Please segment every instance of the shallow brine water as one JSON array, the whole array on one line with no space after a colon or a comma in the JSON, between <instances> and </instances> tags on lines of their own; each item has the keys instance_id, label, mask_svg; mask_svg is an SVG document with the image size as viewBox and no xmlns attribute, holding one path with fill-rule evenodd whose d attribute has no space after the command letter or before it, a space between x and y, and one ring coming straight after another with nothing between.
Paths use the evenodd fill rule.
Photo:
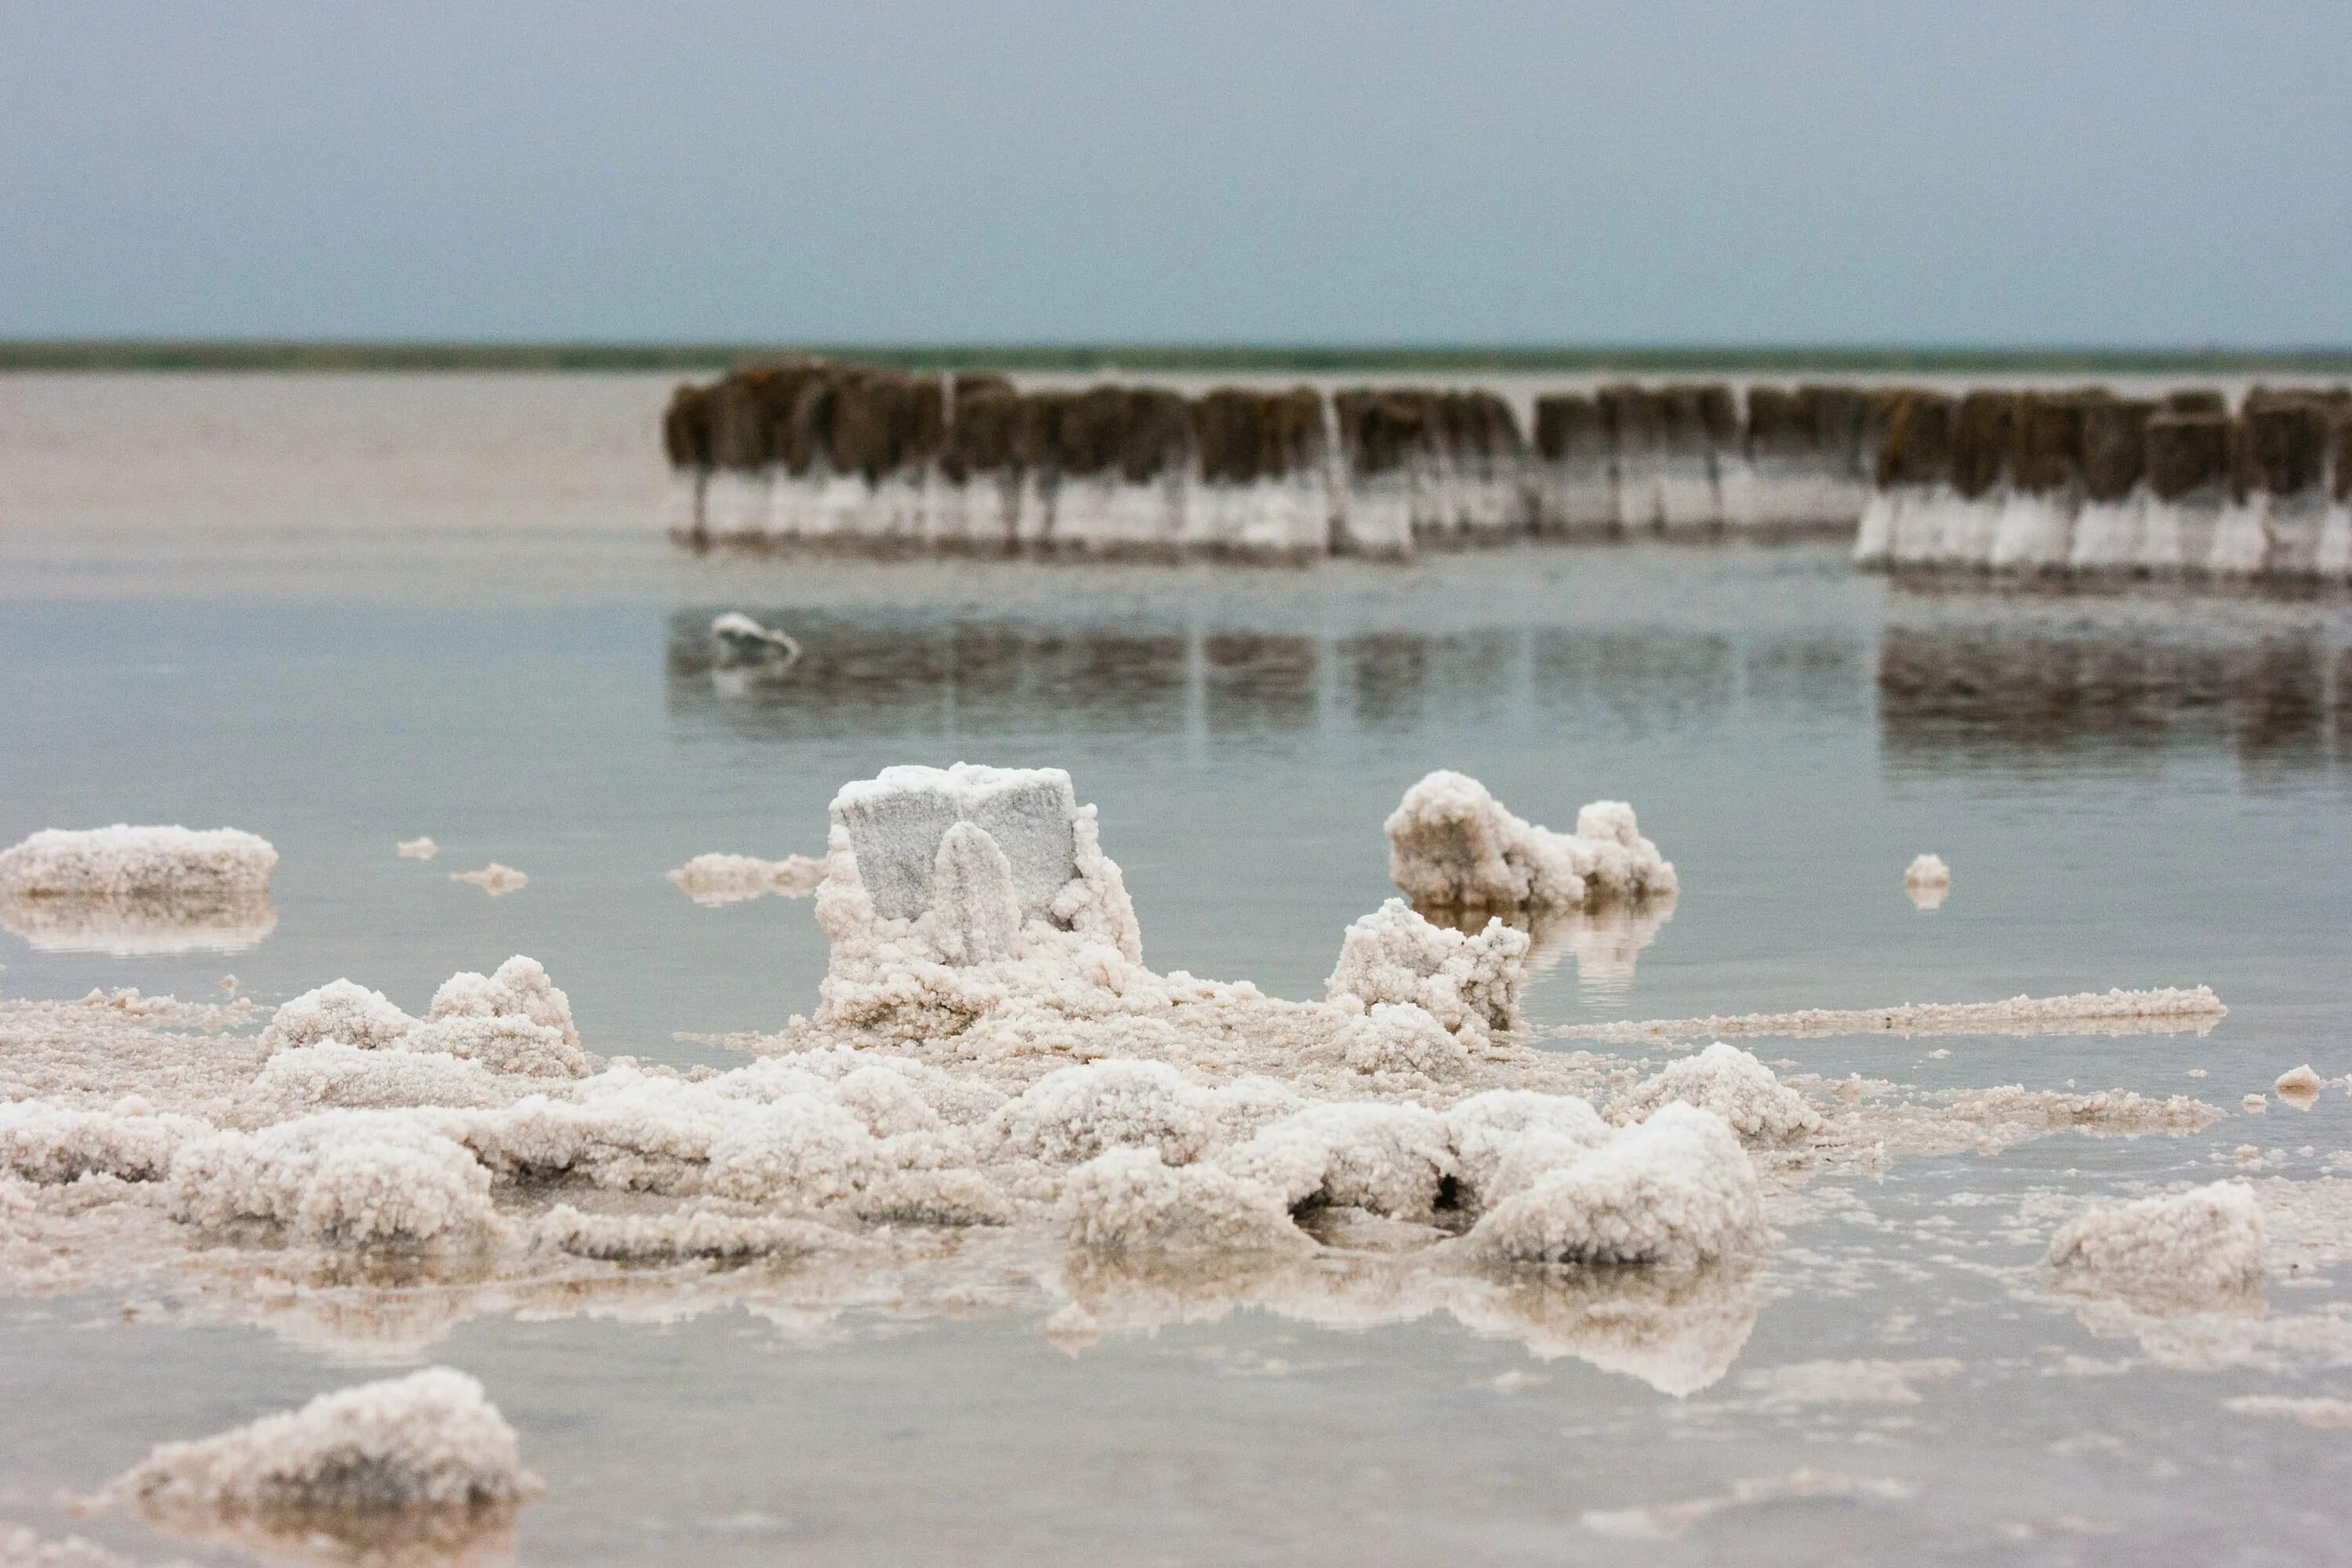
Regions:
<instances>
[{"instance_id":1,"label":"shallow brine water","mask_svg":"<svg viewBox=\"0 0 2352 1568\"><path fill-rule=\"evenodd\" d=\"M0 1521L89 1536L141 1560L226 1551L65 1509L165 1439L201 1436L398 1366L446 1363L481 1378L550 1490L522 1512L517 1551L528 1562L806 1562L2310 1561L2339 1559L2348 1405L2262 1403L2352 1399L2351 1182L2352 614L2340 600L1900 590L1853 573L1837 547L1588 546L1268 572L686 556L657 537L653 380L16 380L0 386L0 837L129 820L249 828L279 851L267 921L198 951L128 953L18 921L0 942L0 996L65 1000L102 986L271 1005L345 974L417 1011L445 976L529 952L565 988L590 1049L677 1066L740 1066L728 1041L813 1010L828 949L805 899L697 905L663 876L698 852L822 855L834 791L894 763L1065 767L1134 894L1148 963L1319 998L1346 926L1391 894L1382 818L1430 769L1467 772L1524 817L1565 827L1587 799L1624 798L1681 875L1675 903L1540 926L1524 1014L1536 1032L1598 1022L2210 984L2231 1011L2205 1030L1743 1038L1818 1102L1951 1106L1982 1089L2191 1096L2221 1112L2199 1130L2126 1136L1969 1125L1790 1181L1761 1264L1668 1286L1604 1276L1474 1301L1387 1277L1375 1248L1333 1270L1129 1270L943 1237L934 1263L867 1279L783 1262L631 1270L558 1291L447 1279L226 1291L187 1274L15 1285L0 1308ZM2263 1310L2157 1316L2051 1292L2038 1267L2053 1231L2080 1207L2238 1175L2256 1184L2273 1248ZM735 681L699 658L702 629L726 608L790 630L806 651L782 679ZM1921 850L1950 863L1948 900L1916 909L1902 873ZM2307 1110L2269 1091L2305 1061L2332 1080ZM506 896L450 879L495 860L530 877ZM1688 1045L1593 1045L1646 1073ZM108 462L119 429L148 432L126 478Z\"/></svg>"}]
</instances>

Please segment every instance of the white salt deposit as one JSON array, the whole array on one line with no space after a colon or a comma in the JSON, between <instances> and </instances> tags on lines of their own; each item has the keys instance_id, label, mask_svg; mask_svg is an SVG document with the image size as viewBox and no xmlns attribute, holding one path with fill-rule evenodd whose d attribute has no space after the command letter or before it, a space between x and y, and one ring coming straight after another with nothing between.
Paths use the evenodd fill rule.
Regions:
<instances>
[{"instance_id":1,"label":"white salt deposit","mask_svg":"<svg viewBox=\"0 0 2352 1568\"><path fill-rule=\"evenodd\" d=\"M185 1141L209 1131L205 1121L184 1115L152 1112L132 1096L128 1098L112 1110L90 1110L31 1100L0 1102L0 1171L36 1184L63 1184L94 1174L110 1175L130 1183L162 1180Z\"/></svg>"},{"instance_id":2,"label":"white salt deposit","mask_svg":"<svg viewBox=\"0 0 2352 1568\"><path fill-rule=\"evenodd\" d=\"M1618 802L1595 802L1581 808L1574 834L1564 834L1530 824L1510 813L1478 782L1456 772L1432 772L1409 790L1384 826L1391 844L1391 879L1415 903L1439 907L1500 908L1581 905L1590 896L1626 898L1669 893L1676 889L1674 868L1638 831L1632 807Z\"/></svg>"},{"instance_id":3,"label":"white salt deposit","mask_svg":"<svg viewBox=\"0 0 2352 1568\"><path fill-rule=\"evenodd\" d=\"M1725 1036L1769 1036L1804 1037L1887 1033L1906 1036L1945 1034L2118 1034L2208 1029L2229 1011L2208 986L2122 990L2042 998L2022 996L1994 1003L1900 1005L1865 1010L1806 1009L1795 1012L1620 1022L1559 1027L1544 1032L1556 1038L1635 1042Z\"/></svg>"},{"instance_id":4,"label":"white salt deposit","mask_svg":"<svg viewBox=\"0 0 2352 1568\"><path fill-rule=\"evenodd\" d=\"M173 1161L164 1194L171 1216L202 1229L225 1229L247 1223L277 1227L301 1240L341 1246L444 1244L478 1240L496 1228L488 1172L464 1145L438 1132L411 1111L330 1110L265 1127L255 1132L223 1131L189 1140Z\"/></svg>"},{"instance_id":5,"label":"white salt deposit","mask_svg":"<svg viewBox=\"0 0 2352 1568\"><path fill-rule=\"evenodd\" d=\"M2242 1184L2223 1182L2164 1197L2089 1209L2060 1229L2051 1243L2044 1261L2060 1287L2083 1294L2116 1296L2144 1307L2191 1310L2260 1295L2265 1274L2265 1238L2261 1207L2252 1192Z\"/></svg>"},{"instance_id":6,"label":"white salt deposit","mask_svg":"<svg viewBox=\"0 0 2352 1568\"><path fill-rule=\"evenodd\" d=\"M698 904L727 904L772 894L793 899L813 895L824 875L824 860L795 855L773 861L733 854L704 853L666 874L668 879Z\"/></svg>"},{"instance_id":7,"label":"white salt deposit","mask_svg":"<svg viewBox=\"0 0 2352 1568\"><path fill-rule=\"evenodd\" d=\"M526 873L494 860L478 870L451 873L450 879L479 886L493 898L518 890L528 885L529 879Z\"/></svg>"},{"instance_id":8,"label":"white salt deposit","mask_svg":"<svg viewBox=\"0 0 2352 1568\"><path fill-rule=\"evenodd\" d=\"M454 1019L518 1018L556 1032L564 1047L578 1047L580 1041L566 994L553 984L543 965L525 955L509 956L490 976L466 971L453 975L437 989L430 1004L429 1020L437 1023Z\"/></svg>"},{"instance_id":9,"label":"white salt deposit","mask_svg":"<svg viewBox=\"0 0 2352 1568\"><path fill-rule=\"evenodd\" d=\"M1715 1114L1678 1102L1666 1105L1615 1139L1539 1179L1486 1213L1469 1234L1473 1247L1488 1257L1517 1262L1693 1264L1759 1245L1764 1228L1756 1173L1735 1133Z\"/></svg>"},{"instance_id":10,"label":"white salt deposit","mask_svg":"<svg viewBox=\"0 0 2352 1568\"><path fill-rule=\"evenodd\" d=\"M429 861L438 853L438 845L429 837L421 836L415 838L398 842L395 846L395 852L401 858Z\"/></svg>"},{"instance_id":11,"label":"white salt deposit","mask_svg":"<svg viewBox=\"0 0 2352 1568\"><path fill-rule=\"evenodd\" d=\"M42 830L0 853L0 891L28 896L79 896L205 895L265 891L278 856L272 846L257 836L234 829L191 830L183 826L135 826L120 824L94 830Z\"/></svg>"},{"instance_id":12,"label":"white salt deposit","mask_svg":"<svg viewBox=\"0 0 2352 1568\"><path fill-rule=\"evenodd\" d=\"M1736 1480L1727 1493L1690 1499L1676 1502L1581 1512L1579 1522L1593 1532L1617 1541L1673 1541L1718 1513L1740 1507L1806 1500L1889 1503L1906 1501L1918 1495L1916 1484L1890 1478L1859 1478L1812 1469L1801 1469L1782 1477L1748 1478Z\"/></svg>"},{"instance_id":13,"label":"white salt deposit","mask_svg":"<svg viewBox=\"0 0 2352 1568\"><path fill-rule=\"evenodd\" d=\"M1073 1172L1061 1198L1061 1214L1069 1237L1081 1247L1114 1250L1139 1247L1158 1251L1276 1249L1304 1249L1312 1245L1292 1222L1287 1207L1271 1188L1213 1165L1171 1165L1150 1149L1123 1148L1108 1151Z\"/></svg>"},{"instance_id":14,"label":"white salt deposit","mask_svg":"<svg viewBox=\"0 0 2352 1568\"><path fill-rule=\"evenodd\" d=\"M383 994L343 978L297 996L279 1006L259 1040L263 1054L335 1041L367 1050L394 1047L418 1023Z\"/></svg>"},{"instance_id":15,"label":"white salt deposit","mask_svg":"<svg viewBox=\"0 0 2352 1568\"><path fill-rule=\"evenodd\" d=\"M417 1050L404 1042L401 1049L364 1049L330 1039L320 1044L282 1050L268 1058L255 1081L244 1121L283 1121L330 1109L393 1109L405 1107L481 1107L503 1104L512 1097L484 1065L446 1053Z\"/></svg>"},{"instance_id":16,"label":"white salt deposit","mask_svg":"<svg viewBox=\"0 0 2352 1568\"><path fill-rule=\"evenodd\" d=\"M1951 880L1949 868L1940 857L1932 853L1921 853L1912 861L1906 871L1905 883L1906 893L1916 906L1924 910L1938 909L1948 895Z\"/></svg>"},{"instance_id":17,"label":"white salt deposit","mask_svg":"<svg viewBox=\"0 0 2352 1568\"><path fill-rule=\"evenodd\" d=\"M2318 1100L2324 1082L2307 1062L2280 1076L2274 1082L2274 1090L2282 1100L2299 1108L2307 1109Z\"/></svg>"},{"instance_id":18,"label":"white salt deposit","mask_svg":"<svg viewBox=\"0 0 2352 1568\"><path fill-rule=\"evenodd\" d=\"M760 666L788 668L799 659L803 651L798 642L788 635L764 626L749 616L739 612L727 612L713 619L709 630L714 667L723 668Z\"/></svg>"},{"instance_id":19,"label":"white salt deposit","mask_svg":"<svg viewBox=\"0 0 2352 1568\"><path fill-rule=\"evenodd\" d=\"M1787 1088L1752 1054L1717 1040L1696 1056L1682 1058L1616 1098L1611 1106L1612 1119L1623 1124L1642 1121L1666 1103L1682 1101L1719 1115L1744 1141L1784 1144L1820 1131L1823 1120L1802 1096Z\"/></svg>"},{"instance_id":20,"label":"white salt deposit","mask_svg":"<svg viewBox=\"0 0 2352 1568\"><path fill-rule=\"evenodd\" d=\"M675 1213L646 1215L596 1215L584 1213L566 1203L550 1209L537 1229L542 1243L577 1256L615 1262L649 1263L699 1258L736 1258L751 1257L803 1257L854 1246L854 1239L843 1232L805 1220L730 1209L698 1201Z\"/></svg>"},{"instance_id":21,"label":"white salt deposit","mask_svg":"<svg viewBox=\"0 0 2352 1568\"><path fill-rule=\"evenodd\" d=\"M1484 1045L1493 1030L1511 1030L1517 1023L1517 1002L1530 937L1494 918L1475 936L1432 924L1402 900L1391 899L1377 911L1355 921L1344 934L1339 961L1327 982L1327 1000L1347 1006L1351 1003L1367 1010L1380 1003L1410 1005L1427 1013L1448 1031Z\"/></svg>"},{"instance_id":22,"label":"white salt deposit","mask_svg":"<svg viewBox=\"0 0 2352 1568\"><path fill-rule=\"evenodd\" d=\"M436 1367L321 1395L296 1411L273 1415L211 1438L163 1444L108 1488L108 1499L168 1517L269 1511L331 1512L394 1509L467 1508L519 1504L539 1495L544 1485L521 1467L519 1440L476 1379L447 1368Z\"/></svg>"}]
</instances>

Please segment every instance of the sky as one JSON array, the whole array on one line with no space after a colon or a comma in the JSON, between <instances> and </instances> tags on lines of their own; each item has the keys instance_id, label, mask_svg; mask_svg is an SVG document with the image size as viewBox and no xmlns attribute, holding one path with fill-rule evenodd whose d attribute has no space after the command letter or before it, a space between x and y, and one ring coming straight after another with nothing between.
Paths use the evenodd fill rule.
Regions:
<instances>
[{"instance_id":1,"label":"sky","mask_svg":"<svg viewBox=\"0 0 2352 1568\"><path fill-rule=\"evenodd\" d=\"M615 4L412 0L388 5L18 0L0 5L0 335L746 342L2297 346L2352 345L2352 5L2082 1L1612 5L1284 0Z\"/></svg>"}]
</instances>

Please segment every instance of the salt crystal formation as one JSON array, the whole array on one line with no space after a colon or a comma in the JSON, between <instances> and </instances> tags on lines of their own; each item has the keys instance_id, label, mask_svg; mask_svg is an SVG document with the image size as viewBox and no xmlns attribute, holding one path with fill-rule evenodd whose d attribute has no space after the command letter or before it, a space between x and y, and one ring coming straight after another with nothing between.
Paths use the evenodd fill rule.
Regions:
<instances>
[{"instance_id":1,"label":"salt crystal formation","mask_svg":"<svg viewBox=\"0 0 2352 1568\"><path fill-rule=\"evenodd\" d=\"M296 1411L273 1415L211 1438L165 1443L110 1485L105 1498L180 1528L215 1518L354 1514L390 1510L510 1509L539 1495L544 1485L521 1466L519 1439L476 1379L446 1367L322 1394Z\"/></svg>"},{"instance_id":2,"label":"salt crystal formation","mask_svg":"<svg viewBox=\"0 0 2352 1568\"><path fill-rule=\"evenodd\" d=\"M450 880L468 883L480 887L490 896L496 898L520 889L528 885L528 874L499 862L493 861L478 870L450 873Z\"/></svg>"},{"instance_id":3,"label":"salt crystal formation","mask_svg":"<svg viewBox=\"0 0 2352 1568\"><path fill-rule=\"evenodd\" d=\"M1681 1102L1705 1109L1722 1118L1744 1141L1783 1144L1821 1130L1822 1118L1802 1097L1782 1086L1766 1066L1750 1053L1717 1040L1696 1056L1678 1060L1612 1101L1611 1119L1620 1122L1642 1121L1668 1102Z\"/></svg>"},{"instance_id":4,"label":"salt crystal formation","mask_svg":"<svg viewBox=\"0 0 2352 1568\"><path fill-rule=\"evenodd\" d=\"M2323 1088L2323 1081L2310 1065L2306 1063L2282 1075L2275 1080L2273 1088L2282 1100L2305 1109L2316 1102Z\"/></svg>"},{"instance_id":5,"label":"salt crystal formation","mask_svg":"<svg viewBox=\"0 0 2352 1568\"><path fill-rule=\"evenodd\" d=\"M278 857L267 840L237 830L118 825L93 830L43 830L0 852L0 923L41 951L148 954L204 951L237 952L255 946L275 930L276 917L268 898L268 879Z\"/></svg>"},{"instance_id":6,"label":"salt crystal formation","mask_svg":"<svg viewBox=\"0 0 2352 1568\"><path fill-rule=\"evenodd\" d=\"M84 896L108 897L209 896L265 891L278 856L266 840L236 829L191 830L182 826L115 826L89 830L44 829L0 853L0 892L30 897Z\"/></svg>"},{"instance_id":7,"label":"salt crystal formation","mask_svg":"<svg viewBox=\"0 0 2352 1568\"><path fill-rule=\"evenodd\" d=\"M2045 1263L2061 1288L2084 1294L2113 1296L2150 1310L2196 1310L2242 1304L2259 1297L2266 1273L2264 1229L2260 1204L2244 1185L2225 1181L2169 1196L2088 1210L2058 1231L2049 1247Z\"/></svg>"},{"instance_id":8,"label":"salt crystal formation","mask_svg":"<svg viewBox=\"0 0 2352 1568\"><path fill-rule=\"evenodd\" d=\"M431 860L438 852L438 845L428 837L421 836L417 838L397 842L395 851L400 858L422 860Z\"/></svg>"},{"instance_id":9,"label":"salt crystal formation","mask_svg":"<svg viewBox=\"0 0 2352 1568\"><path fill-rule=\"evenodd\" d=\"M1410 788L1384 826L1391 844L1391 879L1417 904L1445 908L1572 907L1604 900L1670 895L1678 889L1673 868L1638 831L1633 808L1621 802L1594 802L1580 811L1575 833L1565 834L1528 823L1504 808L1483 784L1461 773L1439 770Z\"/></svg>"}]
</instances>

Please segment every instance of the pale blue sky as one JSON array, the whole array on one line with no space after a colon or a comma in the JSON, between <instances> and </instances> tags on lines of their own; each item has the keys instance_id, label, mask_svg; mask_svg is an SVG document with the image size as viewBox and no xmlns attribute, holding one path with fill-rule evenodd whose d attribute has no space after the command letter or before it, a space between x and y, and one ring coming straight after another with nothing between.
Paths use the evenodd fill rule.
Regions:
<instances>
[{"instance_id":1,"label":"pale blue sky","mask_svg":"<svg viewBox=\"0 0 2352 1568\"><path fill-rule=\"evenodd\" d=\"M1120 3L531 5L429 0L379 5L17 0L0 8L0 333L593 339L2234 344L2352 344L2352 5L2335 4L1509 4Z\"/></svg>"}]
</instances>

